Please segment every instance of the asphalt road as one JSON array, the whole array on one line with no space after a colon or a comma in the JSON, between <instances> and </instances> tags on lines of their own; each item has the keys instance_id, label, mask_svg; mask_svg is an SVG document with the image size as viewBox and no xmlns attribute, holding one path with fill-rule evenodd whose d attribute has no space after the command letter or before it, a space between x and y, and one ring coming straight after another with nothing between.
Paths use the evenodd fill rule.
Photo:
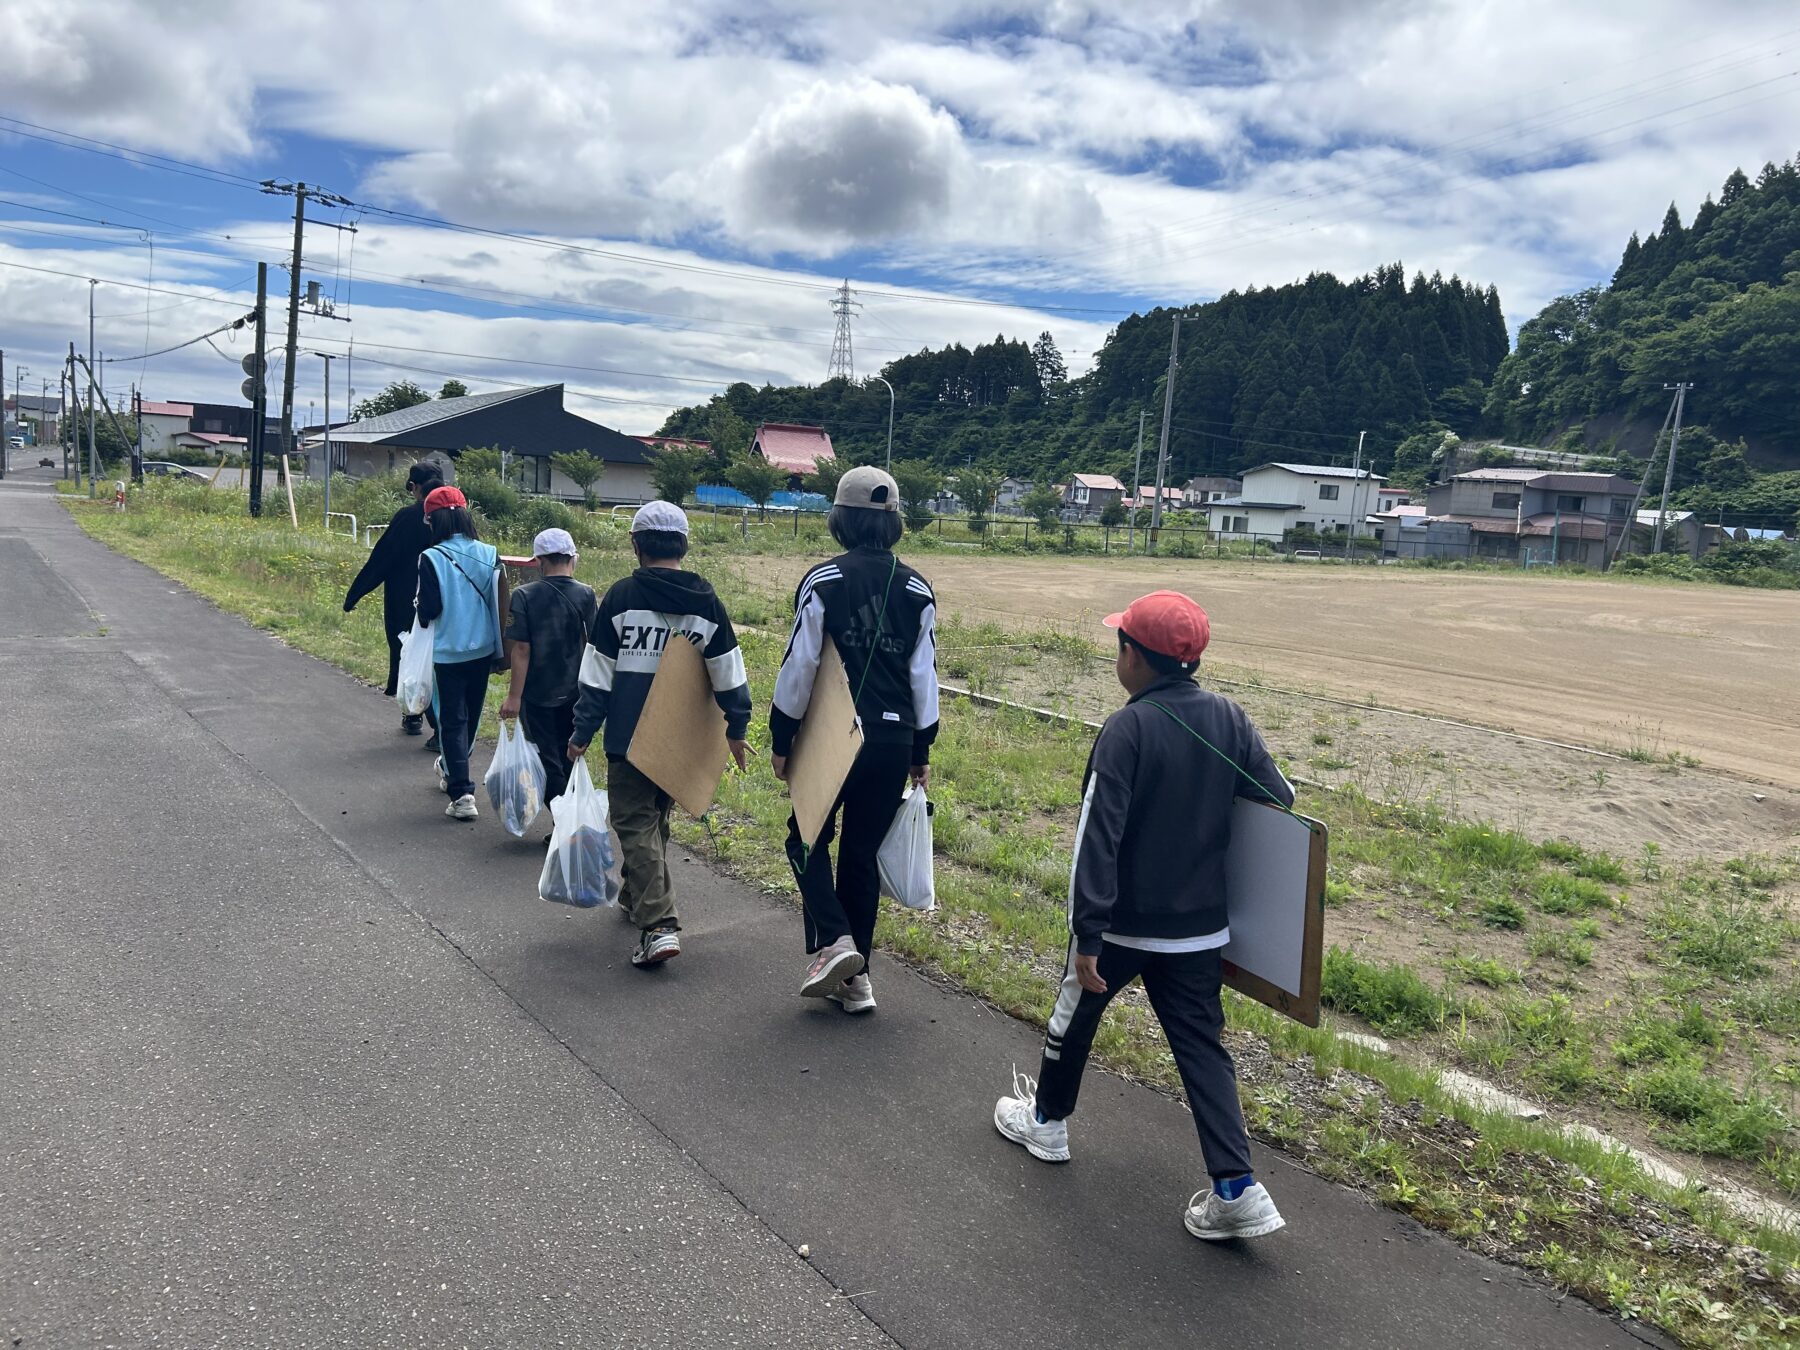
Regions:
<instances>
[{"instance_id":1,"label":"asphalt road","mask_svg":"<svg viewBox=\"0 0 1800 1350\"><path fill-rule=\"evenodd\" d=\"M878 959L879 1012L858 1021L793 995L803 961L795 911L681 858L685 955L655 974L628 967L629 930L609 914L569 912L534 899L539 848L509 840L489 814L472 827L447 822L419 742L400 738L391 701L85 539L47 495L0 487L0 673L13 705L0 730L0 807L10 865L0 879L0 1104L0 1332L19 1346L1074 1346L1614 1347L1644 1344L1644 1335L1259 1150L1256 1162L1290 1224L1256 1244L1205 1246L1183 1233L1178 1212L1204 1177L1190 1120L1177 1102L1097 1076L1071 1129L1076 1162L1053 1170L997 1138L988 1117L1010 1066L1036 1063L1037 1033Z\"/></svg>"}]
</instances>

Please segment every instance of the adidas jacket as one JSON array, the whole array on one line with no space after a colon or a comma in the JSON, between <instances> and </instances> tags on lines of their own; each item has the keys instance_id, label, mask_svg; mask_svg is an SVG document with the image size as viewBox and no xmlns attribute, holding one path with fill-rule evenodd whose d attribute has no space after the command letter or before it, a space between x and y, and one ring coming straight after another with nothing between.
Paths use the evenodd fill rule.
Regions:
<instances>
[{"instance_id":1,"label":"adidas jacket","mask_svg":"<svg viewBox=\"0 0 1800 1350\"><path fill-rule=\"evenodd\" d=\"M886 550L859 548L813 568L802 580L796 594L794 624L775 688L770 726L772 752L786 757L808 708L826 633L832 636L848 675L866 742L911 743L914 765L926 764L939 727L938 686L935 664L935 596L925 579Z\"/></svg>"},{"instance_id":2,"label":"adidas jacket","mask_svg":"<svg viewBox=\"0 0 1800 1350\"><path fill-rule=\"evenodd\" d=\"M753 710L742 653L728 615L709 583L695 574L672 568L642 567L612 586L602 600L581 668L571 741L585 747L604 723L604 753L622 757L628 749L667 642L679 637L701 648L716 700L725 714L727 737L743 740Z\"/></svg>"}]
</instances>

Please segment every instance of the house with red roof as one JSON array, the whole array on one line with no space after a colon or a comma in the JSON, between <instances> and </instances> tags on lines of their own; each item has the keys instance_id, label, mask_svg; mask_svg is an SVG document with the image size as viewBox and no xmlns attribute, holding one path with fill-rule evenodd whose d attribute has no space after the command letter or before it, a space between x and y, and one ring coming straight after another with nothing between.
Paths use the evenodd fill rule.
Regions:
<instances>
[{"instance_id":1,"label":"house with red roof","mask_svg":"<svg viewBox=\"0 0 1800 1350\"><path fill-rule=\"evenodd\" d=\"M797 480L814 472L821 461L836 459L830 436L822 427L798 424L764 423L758 427L751 444L751 454L763 457L771 464L788 472L793 486L797 486Z\"/></svg>"}]
</instances>

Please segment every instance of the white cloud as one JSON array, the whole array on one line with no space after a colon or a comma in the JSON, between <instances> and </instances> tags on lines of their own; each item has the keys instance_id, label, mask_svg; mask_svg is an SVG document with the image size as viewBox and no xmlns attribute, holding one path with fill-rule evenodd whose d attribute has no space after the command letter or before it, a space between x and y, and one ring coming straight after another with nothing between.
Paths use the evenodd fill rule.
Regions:
<instances>
[{"instance_id":1,"label":"white cloud","mask_svg":"<svg viewBox=\"0 0 1800 1350\"><path fill-rule=\"evenodd\" d=\"M1404 0L1352 7L1323 0L1176 0L1128 5L1085 0L920 0L911 6L845 6L838 0L677 0L624 17L575 0L445 0L424 23L412 6L343 6L326 24L307 0L222 8L196 0L13 0L0 110L184 156L279 174L299 132L330 143L303 147L343 191L485 225L556 235L755 275L743 257L797 259L790 288L364 221L355 256L364 269L532 293L546 305L656 311L580 318L522 311L503 321L363 307L356 332L410 345L508 353L651 372L817 379L831 338L826 280L843 269L991 295L1063 289L1158 302L1393 261L1496 283L1515 323L1560 291L1605 277L1630 229L1653 229L1671 197L1691 210L1734 167L1792 154L1800 80L1764 85L1794 68L1800 24L1779 0L1713 7L1696 33L1688 0L1648 0L1630 12L1599 0L1514 0L1507 5ZM1030 312L882 301L869 306L857 338L867 361L928 344L1054 329L1066 348L1093 351L1101 328ZM684 401L682 387L613 376L592 389L662 405ZM61 283L0 273L6 312L62 294ZM229 368L202 348L166 369L230 392ZM57 325L85 320L84 286L55 301ZM114 276L142 275L140 255L121 247ZM143 173L166 192L168 215L188 185ZM266 241L282 231L254 223L220 228Z\"/></svg>"}]
</instances>

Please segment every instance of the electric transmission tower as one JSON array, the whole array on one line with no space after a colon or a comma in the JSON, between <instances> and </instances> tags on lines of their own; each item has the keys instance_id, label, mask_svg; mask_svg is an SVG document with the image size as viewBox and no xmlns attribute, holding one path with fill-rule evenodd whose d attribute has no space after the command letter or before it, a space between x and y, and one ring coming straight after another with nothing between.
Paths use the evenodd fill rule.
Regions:
<instances>
[{"instance_id":1,"label":"electric transmission tower","mask_svg":"<svg viewBox=\"0 0 1800 1350\"><path fill-rule=\"evenodd\" d=\"M850 382L855 379L852 338L852 312L861 305L852 298L854 294L846 278L830 303L836 318L836 327L828 371L828 379L842 378Z\"/></svg>"}]
</instances>

